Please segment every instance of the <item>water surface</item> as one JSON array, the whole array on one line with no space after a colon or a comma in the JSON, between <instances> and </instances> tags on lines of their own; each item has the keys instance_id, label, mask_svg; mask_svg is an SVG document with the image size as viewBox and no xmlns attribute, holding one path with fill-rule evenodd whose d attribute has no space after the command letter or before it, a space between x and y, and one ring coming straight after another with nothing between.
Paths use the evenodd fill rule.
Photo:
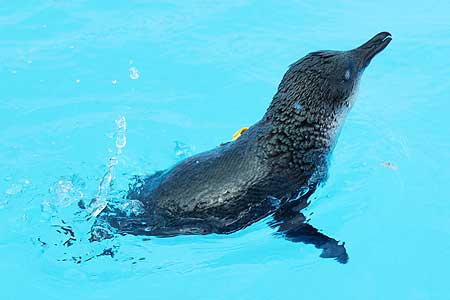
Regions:
<instances>
[{"instance_id":1,"label":"water surface","mask_svg":"<svg viewBox=\"0 0 450 300\"><path fill-rule=\"evenodd\" d=\"M0 150L0 281L2 299L289 299L448 299L448 271L450 267L450 206L446 189L450 178L450 130L448 114L450 107L450 49L450 3L443 1L225 1L125 1L61 3L57 1L42 0L23 3L2 1L0 7L0 114L2 122ZM114 156L118 160L113 169L111 188L106 191L108 200L119 197L133 175L146 174L168 167L183 156L207 150L229 139L238 128L253 124L263 115L288 65L309 52L321 49L351 49L381 31L391 31L393 40L386 50L375 58L364 74L357 103L349 116L334 153L328 182L315 196L307 210L312 224L328 235L345 242L350 258L347 265L319 258L320 251L309 245L293 244L272 236L272 231L262 222L230 236L182 237L144 241L138 237L127 236L100 243L88 243L89 224L79 212L77 200L96 197ZM70 225L78 238L70 248L62 245L70 238L63 221ZM126 119L126 146L115 120ZM115 257L101 254L110 248Z\"/></svg>"}]
</instances>

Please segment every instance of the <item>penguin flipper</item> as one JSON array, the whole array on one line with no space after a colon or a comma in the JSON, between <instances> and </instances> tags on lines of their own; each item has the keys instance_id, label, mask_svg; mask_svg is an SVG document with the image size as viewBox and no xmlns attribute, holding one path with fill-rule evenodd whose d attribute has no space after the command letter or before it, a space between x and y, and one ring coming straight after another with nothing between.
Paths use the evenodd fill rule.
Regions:
<instances>
[{"instance_id":1,"label":"penguin flipper","mask_svg":"<svg viewBox=\"0 0 450 300\"><path fill-rule=\"evenodd\" d=\"M280 236L292 242L298 243L311 244L317 248L323 250L319 257L326 258L333 258L343 264L347 263L349 258L344 243L340 243L336 240L324 234L307 222L308 221L304 215L299 211L309 204L307 200L314 191L314 189L298 199L288 203L277 211L273 216L273 220L268 224L274 228L278 228L274 235Z\"/></svg>"}]
</instances>

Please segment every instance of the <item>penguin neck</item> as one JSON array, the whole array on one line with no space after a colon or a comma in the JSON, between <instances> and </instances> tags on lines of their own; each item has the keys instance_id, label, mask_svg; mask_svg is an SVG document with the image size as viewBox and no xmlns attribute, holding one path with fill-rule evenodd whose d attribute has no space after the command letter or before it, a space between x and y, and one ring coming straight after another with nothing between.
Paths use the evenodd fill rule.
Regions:
<instances>
[{"instance_id":1,"label":"penguin neck","mask_svg":"<svg viewBox=\"0 0 450 300\"><path fill-rule=\"evenodd\" d=\"M325 105L321 107L316 106L312 107L304 106L298 101L291 101L287 100L281 101L275 99L262 119L262 123L269 124L276 138L278 132L292 142L300 147L293 146L293 150L304 150L333 149L349 109L350 108L346 108L338 110ZM312 143L311 147L308 147L309 143Z\"/></svg>"},{"instance_id":2,"label":"penguin neck","mask_svg":"<svg viewBox=\"0 0 450 300\"><path fill-rule=\"evenodd\" d=\"M275 138L278 138L275 132L286 137L291 143L291 150L300 152L313 150L317 151L321 150L328 153L333 150L338 138L345 120L357 97L360 79L356 79L351 93L345 100L338 102L334 101L330 102L324 96L302 92L291 92L287 89L280 88L275 95L266 113L261 121L266 124L270 124Z\"/></svg>"},{"instance_id":3,"label":"penguin neck","mask_svg":"<svg viewBox=\"0 0 450 300\"><path fill-rule=\"evenodd\" d=\"M314 107L313 109L305 107L294 101L281 101L275 98L261 122L268 132L262 140L262 146L267 158L273 162L277 169L284 169L295 170L307 176L316 177L316 183L325 180L326 176L329 157L335 145L347 112L343 111L338 113L334 113L325 107Z\"/></svg>"}]
</instances>

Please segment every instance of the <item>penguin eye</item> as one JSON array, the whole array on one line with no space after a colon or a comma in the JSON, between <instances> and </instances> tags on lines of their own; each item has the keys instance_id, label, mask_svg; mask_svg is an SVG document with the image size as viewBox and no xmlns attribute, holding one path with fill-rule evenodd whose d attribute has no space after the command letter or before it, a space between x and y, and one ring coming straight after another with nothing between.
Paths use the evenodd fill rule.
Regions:
<instances>
[{"instance_id":1,"label":"penguin eye","mask_svg":"<svg viewBox=\"0 0 450 300\"><path fill-rule=\"evenodd\" d=\"M351 76L350 72L350 71L351 70L347 69L344 76L345 80L349 80L350 78L350 74Z\"/></svg>"}]
</instances>

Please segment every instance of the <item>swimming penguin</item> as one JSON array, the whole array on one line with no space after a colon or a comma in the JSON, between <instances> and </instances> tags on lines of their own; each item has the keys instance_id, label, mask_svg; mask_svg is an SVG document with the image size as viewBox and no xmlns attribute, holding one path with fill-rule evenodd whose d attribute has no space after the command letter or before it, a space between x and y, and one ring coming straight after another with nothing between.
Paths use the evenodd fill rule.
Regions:
<instances>
[{"instance_id":1,"label":"swimming penguin","mask_svg":"<svg viewBox=\"0 0 450 300\"><path fill-rule=\"evenodd\" d=\"M273 216L269 226L276 228L276 234L294 242L309 243L322 250L321 256L334 258L343 263L347 262L348 256L343 244L321 233L309 224L300 210L308 205L308 199L320 184L325 182L331 154L344 121L354 102L361 75L374 56L383 50L391 42L391 34L384 31L357 48L347 51L319 51L310 53L291 65L285 74L267 111L260 121L241 133L235 140L221 145L211 150L185 159L169 169L157 172L151 176L138 178L130 187L127 198L140 201L143 210L134 214L127 214L111 204L98 216L92 231L92 241L111 237L110 229L119 234L126 234L165 237L187 234L229 234L244 228L268 216Z\"/></svg>"}]
</instances>

